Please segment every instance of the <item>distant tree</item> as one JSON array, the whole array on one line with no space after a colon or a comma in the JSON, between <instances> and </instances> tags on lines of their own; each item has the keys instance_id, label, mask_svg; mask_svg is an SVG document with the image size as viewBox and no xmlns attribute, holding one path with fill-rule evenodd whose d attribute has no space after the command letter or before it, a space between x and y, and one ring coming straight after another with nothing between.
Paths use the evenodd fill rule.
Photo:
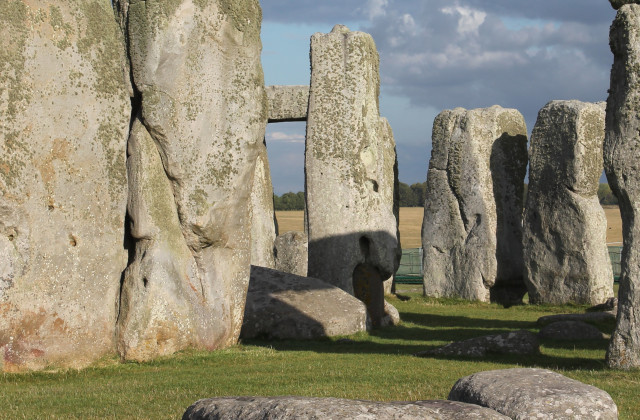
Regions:
<instances>
[{"instance_id":1,"label":"distant tree","mask_svg":"<svg viewBox=\"0 0 640 420\"><path fill-rule=\"evenodd\" d=\"M415 183L410 186L414 196L415 202L415 207L423 207L425 202L426 194L426 182L421 183Z\"/></svg>"},{"instance_id":2,"label":"distant tree","mask_svg":"<svg viewBox=\"0 0 640 420\"><path fill-rule=\"evenodd\" d=\"M618 201L611 189L608 183L600 183L597 193L598 197L600 203L604 205L617 205Z\"/></svg>"},{"instance_id":3,"label":"distant tree","mask_svg":"<svg viewBox=\"0 0 640 420\"><path fill-rule=\"evenodd\" d=\"M304 210L305 202L304 192L299 192L295 193L291 192L287 192L281 196L274 195L274 208L276 211L299 210Z\"/></svg>"}]
</instances>

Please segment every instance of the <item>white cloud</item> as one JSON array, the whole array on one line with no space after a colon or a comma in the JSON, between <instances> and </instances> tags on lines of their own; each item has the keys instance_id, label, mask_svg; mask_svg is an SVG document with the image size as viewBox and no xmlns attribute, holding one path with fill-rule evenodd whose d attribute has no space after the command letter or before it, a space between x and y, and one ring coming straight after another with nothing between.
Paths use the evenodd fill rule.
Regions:
<instances>
[{"instance_id":1,"label":"white cloud","mask_svg":"<svg viewBox=\"0 0 640 420\"><path fill-rule=\"evenodd\" d=\"M296 133L287 133L279 131L274 132L270 132L266 134L266 138L267 142L272 141L288 143L305 143L305 138L304 134Z\"/></svg>"},{"instance_id":2,"label":"white cloud","mask_svg":"<svg viewBox=\"0 0 640 420\"><path fill-rule=\"evenodd\" d=\"M384 9L388 6L389 0L369 0L366 9L366 15L368 16L369 20L373 20L377 17L386 15L386 10Z\"/></svg>"},{"instance_id":3,"label":"white cloud","mask_svg":"<svg viewBox=\"0 0 640 420\"><path fill-rule=\"evenodd\" d=\"M457 5L453 7L446 7L441 9L441 12L448 15L457 15L458 19L457 32L461 35L478 35L478 28L484 23L487 16L487 13L467 7Z\"/></svg>"}]
</instances>

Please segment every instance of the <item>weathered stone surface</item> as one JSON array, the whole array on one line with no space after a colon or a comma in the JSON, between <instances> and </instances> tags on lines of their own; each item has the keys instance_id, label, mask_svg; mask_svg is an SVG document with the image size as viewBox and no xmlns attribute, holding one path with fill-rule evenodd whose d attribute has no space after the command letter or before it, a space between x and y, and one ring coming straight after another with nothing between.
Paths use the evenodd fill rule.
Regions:
<instances>
[{"instance_id":1,"label":"weathered stone surface","mask_svg":"<svg viewBox=\"0 0 640 420\"><path fill-rule=\"evenodd\" d=\"M129 140L129 195L128 210L131 220L131 234L135 241L135 250L123 281L122 298L117 332L118 348L124 359L145 360L190 346L211 349L235 344L240 331L249 276L251 250L250 207L256 159L263 139L267 118L267 104L260 58L261 47L260 36L261 10L257 0L219 0L152 2L122 0L115 3L125 18L136 99L141 103Z\"/></svg>"},{"instance_id":2,"label":"weathered stone surface","mask_svg":"<svg viewBox=\"0 0 640 420\"><path fill-rule=\"evenodd\" d=\"M573 340L582 340L603 339L603 334L597 328L593 326L580 321L562 321L549 324L540 330L539 336L542 338L557 340L564 340L568 341Z\"/></svg>"},{"instance_id":3,"label":"weathered stone surface","mask_svg":"<svg viewBox=\"0 0 640 420\"><path fill-rule=\"evenodd\" d=\"M275 255L275 241L277 234L277 225L275 217L273 197L273 188L270 175L270 171L267 152L264 142L259 148L255 168L253 183L253 188L251 192L250 217L251 221L251 265L272 268L276 268Z\"/></svg>"},{"instance_id":4,"label":"weathered stone surface","mask_svg":"<svg viewBox=\"0 0 640 420\"><path fill-rule=\"evenodd\" d=\"M340 335L347 335L366 330L367 313L363 303L339 288L317 279L299 276L262 267L252 266L241 337L245 338L292 339L307 339Z\"/></svg>"},{"instance_id":5,"label":"weathered stone surface","mask_svg":"<svg viewBox=\"0 0 640 420\"><path fill-rule=\"evenodd\" d=\"M306 277L308 269L308 239L306 234L302 232L290 231L278 236L275 241L276 256L275 257L276 269L280 271Z\"/></svg>"},{"instance_id":6,"label":"weathered stone surface","mask_svg":"<svg viewBox=\"0 0 640 420\"><path fill-rule=\"evenodd\" d=\"M615 328L607 355L607 363L612 367L628 368L640 367L640 224L635 222L640 221L640 209L637 204L640 200L640 171L638 165L640 161L640 121L637 117L640 99L640 81L637 70L640 65L640 5L632 4L621 7L611 27L610 38L610 46L614 56L606 115L606 131L604 149L604 165L609 183L619 202L622 219L624 247L622 255L617 324Z\"/></svg>"},{"instance_id":7,"label":"weathered stone surface","mask_svg":"<svg viewBox=\"0 0 640 420\"><path fill-rule=\"evenodd\" d=\"M257 420L316 419L376 419L380 420L395 419L414 420L423 419L461 420L472 419L509 419L496 411L475 405L449 401L382 402L328 398L294 397L224 397L199 400L187 409L183 416L183 420L230 420L234 419Z\"/></svg>"},{"instance_id":8,"label":"weathered stone surface","mask_svg":"<svg viewBox=\"0 0 640 420\"><path fill-rule=\"evenodd\" d=\"M123 246L126 196L125 146L131 111L127 85L124 41L108 0L31 2L6 0L0 3L0 230L0 370L11 371L42 368L48 366L82 367L114 350L114 335L121 274L127 263L127 253Z\"/></svg>"},{"instance_id":9,"label":"weathered stone surface","mask_svg":"<svg viewBox=\"0 0 640 420\"><path fill-rule=\"evenodd\" d=\"M266 87L266 91L268 99L269 112L268 117L269 122L306 121L307 115L309 96L309 86L305 85L298 85L286 86L272 85Z\"/></svg>"},{"instance_id":10,"label":"weathered stone surface","mask_svg":"<svg viewBox=\"0 0 640 420\"><path fill-rule=\"evenodd\" d=\"M489 353L498 354L519 354L526 355L539 353L539 342L536 335L529 331L525 330L521 330L502 334L479 337L449 344L440 348L423 352L417 353L416 356L421 357L426 357L434 355L448 355L478 357L482 357Z\"/></svg>"},{"instance_id":11,"label":"weathered stone surface","mask_svg":"<svg viewBox=\"0 0 640 420\"><path fill-rule=\"evenodd\" d=\"M640 0L609 0L612 7L617 10L623 6L627 4L640 4Z\"/></svg>"},{"instance_id":12,"label":"weathered stone surface","mask_svg":"<svg viewBox=\"0 0 640 420\"><path fill-rule=\"evenodd\" d=\"M307 208L307 230L309 237L309 276L318 278L335 285L363 300L367 305L374 326L379 325L384 314L384 299L383 282L395 272L399 259L397 232L397 216L394 205L397 177L395 143L388 122L379 116L378 100L379 86L379 57L371 35L360 32L350 32L346 27L338 25L328 34L313 34L311 41L311 79L305 160Z\"/></svg>"},{"instance_id":13,"label":"weathered stone surface","mask_svg":"<svg viewBox=\"0 0 640 420\"><path fill-rule=\"evenodd\" d=\"M448 398L452 400L465 402L491 408L513 419L532 419L536 418L555 419L618 419L617 406L606 392L592 386L581 383L549 370L541 369L516 368L481 372L460 379L453 387Z\"/></svg>"},{"instance_id":14,"label":"weathered stone surface","mask_svg":"<svg viewBox=\"0 0 640 420\"><path fill-rule=\"evenodd\" d=\"M616 316L615 312L594 312L590 313L566 314L549 315L541 317L537 320L537 325L543 326L558 322L568 321L587 322L603 322L615 320Z\"/></svg>"},{"instance_id":15,"label":"weathered stone surface","mask_svg":"<svg viewBox=\"0 0 640 420\"><path fill-rule=\"evenodd\" d=\"M530 153L529 187L524 219L523 241L526 281L531 303L564 304L570 302L585 304L599 304L613 296L613 274L606 244L607 219L596 195L603 168L602 163L605 112L604 103L596 104L573 101L552 101L540 110L537 121L532 133Z\"/></svg>"},{"instance_id":16,"label":"weathered stone surface","mask_svg":"<svg viewBox=\"0 0 640 420\"><path fill-rule=\"evenodd\" d=\"M465 299L509 303L520 301L526 291L522 277L521 219L524 178L527 164L526 127L522 116L517 110L495 107L466 111L461 108L444 111L435 118L433 129L433 148L428 171L424 218L422 231L424 284L424 294L435 297L460 297Z\"/></svg>"}]
</instances>

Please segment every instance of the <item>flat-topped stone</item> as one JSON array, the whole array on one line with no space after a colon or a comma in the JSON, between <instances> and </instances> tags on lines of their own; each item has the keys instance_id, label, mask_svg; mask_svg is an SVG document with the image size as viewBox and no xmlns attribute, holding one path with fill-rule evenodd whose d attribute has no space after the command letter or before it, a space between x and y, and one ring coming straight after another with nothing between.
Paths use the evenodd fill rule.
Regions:
<instances>
[{"instance_id":1,"label":"flat-topped stone","mask_svg":"<svg viewBox=\"0 0 640 420\"><path fill-rule=\"evenodd\" d=\"M497 354L517 354L526 355L539 353L539 342L536 335L529 331L525 330L520 330L501 334L478 337L458 342L451 343L445 346L435 349L418 353L415 355L419 357L425 357L441 355L465 356L474 357L482 357L490 353Z\"/></svg>"},{"instance_id":2,"label":"flat-topped stone","mask_svg":"<svg viewBox=\"0 0 640 420\"><path fill-rule=\"evenodd\" d=\"M269 112L268 117L268 121L272 123L276 122L307 121L307 116L309 96L309 85L294 85L288 86L276 85L266 86L266 90L268 101L268 106Z\"/></svg>"},{"instance_id":3,"label":"flat-topped stone","mask_svg":"<svg viewBox=\"0 0 640 420\"><path fill-rule=\"evenodd\" d=\"M365 419L388 420L394 419L413 420L465 420L470 419L499 420L508 418L493 410L475 405L448 401L381 402L332 398L321 398L287 396L283 397L223 397L199 400L187 409L182 418L184 420L286 420L309 419Z\"/></svg>"},{"instance_id":4,"label":"flat-topped stone","mask_svg":"<svg viewBox=\"0 0 640 420\"><path fill-rule=\"evenodd\" d=\"M539 334L541 338L565 341L576 340L585 340L602 339L604 336L602 332L592 325L579 321L558 321L550 324L542 328Z\"/></svg>"},{"instance_id":5,"label":"flat-topped stone","mask_svg":"<svg viewBox=\"0 0 640 420\"><path fill-rule=\"evenodd\" d=\"M629 4L640 4L640 0L609 0L612 7L617 10L621 8L623 6Z\"/></svg>"},{"instance_id":6,"label":"flat-topped stone","mask_svg":"<svg viewBox=\"0 0 640 420\"><path fill-rule=\"evenodd\" d=\"M448 399L476 404L493 409L513 419L589 419L612 420L618 418L617 406L608 393L597 388L566 377L560 374L544 369L522 368L480 372L458 380L451 390Z\"/></svg>"},{"instance_id":7,"label":"flat-topped stone","mask_svg":"<svg viewBox=\"0 0 640 420\"><path fill-rule=\"evenodd\" d=\"M366 330L367 322L366 308L362 302L339 288L318 279L299 276L262 267L252 266L241 337L245 338L290 339L307 339L340 335L349 335Z\"/></svg>"},{"instance_id":8,"label":"flat-topped stone","mask_svg":"<svg viewBox=\"0 0 640 420\"><path fill-rule=\"evenodd\" d=\"M537 320L537 324L540 326L548 325L552 323L566 321L591 322L615 321L616 317L616 312L604 311L606 312L594 312L570 314L561 314L549 315L541 317Z\"/></svg>"}]
</instances>

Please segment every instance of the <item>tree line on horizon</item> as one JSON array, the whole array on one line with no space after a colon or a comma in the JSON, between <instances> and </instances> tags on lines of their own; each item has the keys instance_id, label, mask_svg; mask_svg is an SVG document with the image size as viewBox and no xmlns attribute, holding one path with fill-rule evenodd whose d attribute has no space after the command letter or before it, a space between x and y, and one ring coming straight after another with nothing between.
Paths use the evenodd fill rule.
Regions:
<instances>
[{"instance_id":1,"label":"tree line on horizon","mask_svg":"<svg viewBox=\"0 0 640 420\"><path fill-rule=\"evenodd\" d=\"M426 197L426 182L420 183L415 183L410 185L399 181L399 203L400 207L423 207ZM274 208L276 211L297 210L299 211L304 210L305 202L304 192L288 192L280 196L274 194ZM607 183L600 183L598 189L597 193L600 204L605 205L617 205L618 201ZM525 183L525 199L528 187Z\"/></svg>"}]
</instances>

